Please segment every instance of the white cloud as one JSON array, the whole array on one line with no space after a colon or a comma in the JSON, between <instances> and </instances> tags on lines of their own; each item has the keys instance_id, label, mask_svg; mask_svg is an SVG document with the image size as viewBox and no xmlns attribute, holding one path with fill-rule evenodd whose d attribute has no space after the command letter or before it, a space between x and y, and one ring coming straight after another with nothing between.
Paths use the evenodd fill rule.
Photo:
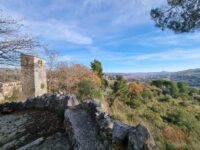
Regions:
<instances>
[{"instance_id":1,"label":"white cloud","mask_svg":"<svg viewBox=\"0 0 200 150\"><path fill-rule=\"evenodd\" d=\"M176 34L163 32L163 33L147 35L143 35L139 37L135 38L136 42L137 42L142 45L150 46L165 45L182 46L189 45L193 45L200 42L200 32L193 33L181 34Z\"/></svg>"},{"instance_id":2,"label":"white cloud","mask_svg":"<svg viewBox=\"0 0 200 150\"><path fill-rule=\"evenodd\" d=\"M26 23L28 27L29 25L29 33L30 31L33 35L47 39L54 40L59 40L69 42L76 44L80 44L89 45L93 42L91 38L80 33L76 31L76 27L67 25L67 23L63 23L55 20L51 20L47 21L27 21Z\"/></svg>"},{"instance_id":3,"label":"white cloud","mask_svg":"<svg viewBox=\"0 0 200 150\"><path fill-rule=\"evenodd\" d=\"M177 60L193 59L197 59L200 58L200 49L185 49L187 50L179 49L181 50L177 49L173 49L175 50L168 50L163 52L153 53L149 54L139 55L135 57L130 57L126 59L132 59L137 61L148 60Z\"/></svg>"}]
</instances>

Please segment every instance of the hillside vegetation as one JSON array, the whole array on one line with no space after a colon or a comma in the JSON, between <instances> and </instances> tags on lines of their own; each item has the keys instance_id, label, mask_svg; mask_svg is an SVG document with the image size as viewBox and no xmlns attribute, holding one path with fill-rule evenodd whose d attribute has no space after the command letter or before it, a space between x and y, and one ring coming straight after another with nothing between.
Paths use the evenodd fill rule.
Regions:
<instances>
[{"instance_id":1,"label":"hillside vegetation","mask_svg":"<svg viewBox=\"0 0 200 150\"><path fill-rule=\"evenodd\" d=\"M109 111L113 114L115 118L127 123L133 125L140 123L144 124L151 132L158 146L162 149L168 150L179 149L193 149L197 150L200 149L200 101L199 97L200 91L194 88L190 88L186 83L182 81L178 82L162 80L155 80L150 83L143 83L135 82L127 84L127 81L118 75L111 86L111 90L107 99L107 101L109 104Z\"/></svg>"},{"instance_id":2,"label":"hillside vegetation","mask_svg":"<svg viewBox=\"0 0 200 150\"><path fill-rule=\"evenodd\" d=\"M69 91L76 94L80 100L92 98L102 99L101 100L107 111L112 114L114 118L134 126L140 123L146 126L150 131L160 149L164 150L183 149L197 150L200 149L200 92L198 88L191 87L186 83L182 81L162 80L155 80L135 82L129 82L121 76L109 76L105 79L102 78L103 70L99 61L96 60L91 63L91 69L83 66L73 66L65 67L60 70L59 68L53 71L56 75L54 76L57 78L52 78L52 87L56 87L59 90ZM59 78L60 74L64 78ZM59 80L61 82L53 82Z\"/></svg>"},{"instance_id":3,"label":"hillside vegetation","mask_svg":"<svg viewBox=\"0 0 200 150\"><path fill-rule=\"evenodd\" d=\"M96 60L91 63L91 69L81 65L73 65L69 66L65 65L59 66L52 70L47 72L48 82L48 89L50 93L59 92L61 91L75 94L79 100L92 99L100 99L108 112L112 114L115 119L120 120L126 123L134 126L140 123L144 125L149 129L159 148L163 150L184 149L196 150L200 149L200 89L189 86L186 82L180 81L153 79L146 81L129 82L121 76L107 76L107 79L103 78L103 70L100 62ZM10 75L4 74L3 78L16 79ZM190 73L186 74L190 76Z\"/></svg>"}]
</instances>

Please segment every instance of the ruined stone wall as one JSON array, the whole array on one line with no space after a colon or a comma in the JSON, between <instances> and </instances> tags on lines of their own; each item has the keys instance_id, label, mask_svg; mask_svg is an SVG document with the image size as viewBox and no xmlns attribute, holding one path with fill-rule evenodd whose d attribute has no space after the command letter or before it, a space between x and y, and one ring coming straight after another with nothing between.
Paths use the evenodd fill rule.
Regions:
<instances>
[{"instance_id":1,"label":"ruined stone wall","mask_svg":"<svg viewBox=\"0 0 200 150\"><path fill-rule=\"evenodd\" d=\"M104 112L101 106L100 102L92 100L88 100L80 102L79 104L77 100L74 95L57 94L49 95L47 94L40 97L31 98L24 102L16 103L9 103L0 105L0 113L5 114L13 112L19 110L31 110L35 109L44 110L48 110L53 112L58 115L64 115L64 125L67 137L69 138L70 145L74 148L71 149L78 150L117 150L121 149L126 150L158 150L154 140L148 130L144 126L140 124L136 126L130 126L112 118L112 116Z\"/></svg>"},{"instance_id":2,"label":"ruined stone wall","mask_svg":"<svg viewBox=\"0 0 200 150\"><path fill-rule=\"evenodd\" d=\"M16 90L18 90L20 93L22 90L21 82L19 81L15 81L17 82L10 82L4 83L0 83L0 91L1 97L0 95L1 98L0 99L4 99L4 97L9 97L13 95L13 91Z\"/></svg>"}]
</instances>

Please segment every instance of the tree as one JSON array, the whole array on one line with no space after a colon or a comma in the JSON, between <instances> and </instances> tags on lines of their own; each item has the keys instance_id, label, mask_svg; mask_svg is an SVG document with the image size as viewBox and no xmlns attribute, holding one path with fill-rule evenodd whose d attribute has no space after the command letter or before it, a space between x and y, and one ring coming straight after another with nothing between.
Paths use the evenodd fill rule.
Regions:
<instances>
[{"instance_id":1,"label":"tree","mask_svg":"<svg viewBox=\"0 0 200 150\"><path fill-rule=\"evenodd\" d=\"M99 98L101 97L100 90L98 90L96 86L89 80L83 80L79 82L78 87L78 95L77 93L79 100L81 100L88 99Z\"/></svg>"},{"instance_id":2,"label":"tree","mask_svg":"<svg viewBox=\"0 0 200 150\"><path fill-rule=\"evenodd\" d=\"M185 82L181 81L177 83L178 89L179 87L179 92L184 94L188 94L189 92L189 87Z\"/></svg>"},{"instance_id":3,"label":"tree","mask_svg":"<svg viewBox=\"0 0 200 150\"><path fill-rule=\"evenodd\" d=\"M95 72L84 66L77 64L69 66L70 65L64 65L58 66L54 71L53 69L51 73L52 77L51 88L52 92L61 91L65 91L67 92L76 94L78 90L79 86L77 85L83 80L90 80L96 87L100 87L101 85L101 81L96 72Z\"/></svg>"},{"instance_id":4,"label":"tree","mask_svg":"<svg viewBox=\"0 0 200 150\"><path fill-rule=\"evenodd\" d=\"M179 90L176 83L172 82L171 81L170 87L170 91L171 95L175 98L177 98L179 94Z\"/></svg>"},{"instance_id":5,"label":"tree","mask_svg":"<svg viewBox=\"0 0 200 150\"><path fill-rule=\"evenodd\" d=\"M131 83L130 82L128 86L131 92L131 93L135 94L144 92L144 88L141 84L134 82Z\"/></svg>"},{"instance_id":6,"label":"tree","mask_svg":"<svg viewBox=\"0 0 200 150\"><path fill-rule=\"evenodd\" d=\"M163 93L163 94L168 95L170 95L176 98L178 96L179 92L179 90L175 82L171 81L163 80L155 80L153 81L152 81L151 85L153 85L161 89L162 89Z\"/></svg>"},{"instance_id":7,"label":"tree","mask_svg":"<svg viewBox=\"0 0 200 150\"><path fill-rule=\"evenodd\" d=\"M152 9L150 14L152 18L155 22L156 26L162 29L163 30L166 28L170 29L177 33L191 32L196 30L200 28L200 0L167 0L168 6L165 10L165 8L158 8Z\"/></svg>"},{"instance_id":8,"label":"tree","mask_svg":"<svg viewBox=\"0 0 200 150\"><path fill-rule=\"evenodd\" d=\"M126 80L121 76L116 76L116 80L113 85L112 87L114 98L115 99L111 100L111 106L113 102L116 98L117 99L124 102L128 102L129 100L129 92L127 80Z\"/></svg>"},{"instance_id":9,"label":"tree","mask_svg":"<svg viewBox=\"0 0 200 150\"><path fill-rule=\"evenodd\" d=\"M95 59L92 63L91 61L91 67L93 71L97 72L98 75L101 80L102 84L104 83L103 75L103 71L102 66L100 61L96 60Z\"/></svg>"},{"instance_id":10,"label":"tree","mask_svg":"<svg viewBox=\"0 0 200 150\"><path fill-rule=\"evenodd\" d=\"M44 47L44 49L46 54L47 60L46 58L47 64L47 74L48 82L47 80L48 84L48 91L51 92L52 92L53 87L54 71L56 68L57 64L57 60L59 56L58 52L55 50L51 50L47 47Z\"/></svg>"},{"instance_id":11,"label":"tree","mask_svg":"<svg viewBox=\"0 0 200 150\"><path fill-rule=\"evenodd\" d=\"M20 28L24 26L23 25L18 23L18 21L9 17L5 17L1 11L0 13L0 64L7 65L15 65L19 60L20 53L27 53L29 52L36 47L39 46L38 42L34 41L33 39L26 35L24 35L20 32Z\"/></svg>"}]
</instances>

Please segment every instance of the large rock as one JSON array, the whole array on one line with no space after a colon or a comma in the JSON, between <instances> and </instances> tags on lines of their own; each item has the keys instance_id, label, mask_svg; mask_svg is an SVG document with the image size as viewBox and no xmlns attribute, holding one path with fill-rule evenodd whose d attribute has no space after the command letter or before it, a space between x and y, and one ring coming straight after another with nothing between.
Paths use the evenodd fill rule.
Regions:
<instances>
[{"instance_id":1,"label":"large rock","mask_svg":"<svg viewBox=\"0 0 200 150\"><path fill-rule=\"evenodd\" d=\"M66 131L71 135L72 142L76 149L80 150L89 149L103 149L107 150L112 149L116 150L120 149L133 150L153 150L157 149L157 148L153 139L148 131L144 126L140 125L133 127L125 124L119 121L114 121L110 115L102 111L101 104L97 101L88 100L83 102L76 106L65 111L65 121L67 125Z\"/></svg>"},{"instance_id":2,"label":"large rock","mask_svg":"<svg viewBox=\"0 0 200 150\"><path fill-rule=\"evenodd\" d=\"M117 144L115 145L123 144L123 143L127 136L129 131L131 128L131 126L125 124L119 121L115 121L114 123L112 135L113 141Z\"/></svg>"},{"instance_id":3,"label":"large rock","mask_svg":"<svg viewBox=\"0 0 200 150\"><path fill-rule=\"evenodd\" d=\"M128 136L128 145L127 150L148 150L147 142L150 137L150 135L147 129L143 126L139 124L136 128L133 128L129 129Z\"/></svg>"},{"instance_id":4,"label":"large rock","mask_svg":"<svg viewBox=\"0 0 200 150\"><path fill-rule=\"evenodd\" d=\"M98 132L98 131L96 128L95 124L92 119L90 115L86 110L78 108L73 108L71 109L67 109L65 112L65 118L66 130L71 140L73 147L74 145L74 150L105 150L107 149L103 144L99 137Z\"/></svg>"}]
</instances>

